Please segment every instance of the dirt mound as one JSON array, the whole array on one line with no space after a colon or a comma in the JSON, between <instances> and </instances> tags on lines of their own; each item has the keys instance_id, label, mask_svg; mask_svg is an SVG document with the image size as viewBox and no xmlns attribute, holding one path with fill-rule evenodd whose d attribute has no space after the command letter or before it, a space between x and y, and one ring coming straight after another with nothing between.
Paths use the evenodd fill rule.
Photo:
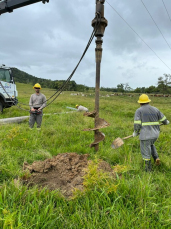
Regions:
<instances>
[{"instance_id":1,"label":"dirt mound","mask_svg":"<svg viewBox=\"0 0 171 229\"><path fill-rule=\"evenodd\" d=\"M28 170L31 174L31 176L24 181L24 183L30 185L28 186L32 186L36 184L42 187L46 187L51 190L56 190L58 189L67 197L72 195L72 191L76 188L80 190L83 190L83 177L85 174L85 170L87 167L89 162L88 159L89 154L80 155L76 153L66 153L64 154L60 154L50 159L46 159L45 161L36 161L31 165L30 165L26 162L24 163L23 168L24 170ZM99 169L103 170L106 172L112 172L112 169L108 163L104 161L103 161L99 163Z\"/></svg>"}]
</instances>

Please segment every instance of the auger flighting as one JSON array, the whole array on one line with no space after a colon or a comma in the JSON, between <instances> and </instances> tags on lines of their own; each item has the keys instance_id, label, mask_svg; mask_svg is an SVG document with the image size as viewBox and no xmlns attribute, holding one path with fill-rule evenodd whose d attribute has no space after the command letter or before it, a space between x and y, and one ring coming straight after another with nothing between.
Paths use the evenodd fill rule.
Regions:
<instances>
[{"instance_id":1,"label":"auger flighting","mask_svg":"<svg viewBox=\"0 0 171 229\"><path fill-rule=\"evenodd\" d=\"M85 116L92 117L95 119L95 127L91 129L83 129L86 131L94 130L94 142L90 144L90 147L95 147L95 151L98 151L99 146L99 142L103 141L105 137L105 135L98 130L101 128L103 128L109 126L109 123L107 122L103 119L99 118L99 101L100 81L100 69L102 54L102 45L103 41L102 38L104 35L105 28L107 27L108 23L104 16L104 4L105 0L96 0L96 10L95 17L92 21L92 27L94 27L95 28L98 24L98 27L95 34L96 38L97 38L95 42L96 42L95 54L96 56L96 77L95 96L95 110L92 112L85 113Z\"/></svg>"}]
</instances>

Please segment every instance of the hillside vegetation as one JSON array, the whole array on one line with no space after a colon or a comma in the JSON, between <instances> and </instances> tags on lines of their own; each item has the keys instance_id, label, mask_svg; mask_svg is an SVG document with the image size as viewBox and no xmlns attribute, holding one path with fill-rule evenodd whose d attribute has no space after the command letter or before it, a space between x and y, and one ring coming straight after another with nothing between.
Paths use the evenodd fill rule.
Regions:
<instances>
[{"instance_id":1,"label":"hillside vegetation","mask_svg":"<svg viewBox=\"0 0 171 229\"><path fill-rule=\"evenodd\" d=\"M155 145L158 151L161 161L161 166L157 167L153 165L153 172L149 173L144 172L138 137L128 139L124 141L124 145L117 149L112 149L111 144L118 137L124 137L132 134L133 130L133 121L135 110L140 106L137 102L139 95L131 97L127 96L114 96L106 97L106 92L101 92L100 101L100 116L110 123L110 126L101 130L106 136L105 141L100 143L98 152L94 152L94 148L89 148L90 143L94 142L94 135L93 131L82 131L83 129L94 127L94 119L83 116L83 113L77 112L66 107L75 108L75 104L80 104L89 108L90 112L94 110L94 93L86 93L73 96L70 91L62 93L54 102L44 109L44 114L41 132L35 128L31 131L28 126L28 121L18 124L9 124L1 126L0 131L0 184L0 228L7 229L53 229L66 228L79 229L83 228L87 229L140 228L142 229L171 228L171 160L170 156L171 148L171 124L167 126L161 126L161 134ZM89 154L89 158L95 163L100 159L106 161L115 169L116 179L109 182L103 177L97 175L93 167L90 168L91 176L85 177L86 181L86 187L85 192L75 192L74 196L70 199L63 197L58 190L52 192L45 188L41 189L35 186L29 188L24 185L17 185L15 181L18 177L23 177L27 175L23 170L23 162L33 163L38 160L44 160L65 152L74 152L78 154ZM4 118L29 115L29 109L28 104L30 96L34 91L31 84L16 83L19 94L19 105L20 109L16 106L5 110L1 117ZM171 114L170 110L171 98L156 97L152 97L151 105L155 106L161 110L171 122ZM43 87L42 92L48 98L56 91ZM116 187L111 190L110 187Z\"/></svg>"},{"instance_id":2,"label":"hillside vegetation","mask_svg":"<svg viewBox=\"0 0 171 229\"><path fill-rule=\"evenodd\" d=\"M101 91L109 92L130 93L141 93L160 94L167 95L171 94L171 75L169 74L163 74L163 76L158 77L158 82L156 78L156 80L155 85L156 85L157 82L157 86L151 85L152 86L146 87L138 87L135 89L131 88L131 87L128 82L124 84L122 83L118 84L117 87L113 87L113 85L110 85L110 87L101 87ZM38 82L40 83L42 87L47 88L55 89L57 90L61 88L65 82L64 80L60 80L58 79L58 75L56 80L44 79L33 76L16 68L12 68L13 74L16 82L20 83L31 84L33 85ZM74 80L70 80L64 88L65 91L77 91L82 92L86 91L87 92L91 90L95 91L94 87L89 87L85 85L79 84L77 84Z\"/></svg>"},{"instance_id":3,"label":"hillside vegetation","mask_svg":"<svg viewBox=\"0 0 171 229\"><path fill-rule=\"evenodd\" d=\"M56 80L45 79L39 78L35 76L29 74L16 68L11 68L12 70L15 81L16 82L20 83L29 84L33 85L38 82L39 83L40 83L43 88L60 89L61 87L65 82L65 80L60 80L58 79L59 75ZM86 85L76 84L76 82L72 80L68 82L64 89L66 91L85 91L89 90L89 87L85 86Z\"/></svg>"}]
</instances>

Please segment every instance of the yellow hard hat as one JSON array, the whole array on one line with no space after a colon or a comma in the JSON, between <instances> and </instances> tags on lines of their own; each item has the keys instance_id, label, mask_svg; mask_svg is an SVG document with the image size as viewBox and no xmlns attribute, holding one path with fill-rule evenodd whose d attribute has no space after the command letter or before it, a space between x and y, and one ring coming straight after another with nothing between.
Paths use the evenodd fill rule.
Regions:
<instances>
[{"instance_id":1,"label":"yellow hard hat","mask_svg":"<svg viewBox=\"0 0 171 229\"><path fill-rule=\"evenodd\" d=\"M146 94L142 94L139 98L140 99L136 102L141 103L149 103L151 100L149 98Z\"/></svg>"},{"instance_id":2,"label":"yellow hard hat","mask_svg":"<svg viewBox=\"0 0 171 229\"><path fill-rule=\"evenodd\" d=\"M37 88L41 89L41 85L38 83L36 83L33 87L33 88Z\"/></svg>"},{"instance_id":3,"label":"yellow hard hat","mask_svg":"<svg viewBox=\"0 0 171 229\"><path fill-rule=\"evenodd\" d=\"M78 107L79 105L78 104L74 107Z\"/></svg>"}]
</instances>

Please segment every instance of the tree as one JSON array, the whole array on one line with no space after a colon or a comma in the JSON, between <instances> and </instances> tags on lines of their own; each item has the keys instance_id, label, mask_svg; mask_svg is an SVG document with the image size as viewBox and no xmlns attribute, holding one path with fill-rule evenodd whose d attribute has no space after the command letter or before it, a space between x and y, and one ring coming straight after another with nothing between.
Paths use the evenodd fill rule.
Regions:
<instances>
[{"instance_id":1,"label":"tree","mask_svg":"<svg viewBox=\"0 0 171 229\"><path fill-rule=\"evenodd\" d=\"M145 93L155 93L156 91L156 87L155 86L151 86L147 88L145 88Z\"/></svg>"},{"instance_id":2,"label":"tree","mask_svg":"<svg viewBox=\"0 0 171 229\"><path fill-rule=\"evenodd\" d=\"M134 90L129 86L129 83L126 83L124 88L125 92L129 92Z\"/></svg>"},{"instance_id":3,"label":"tree","mask_svg":"<svg viewBox=\"0 0 171 229\"><path fill-rule=\"evenodd\" d=\"M145 89L147 88L144 87L137 87L134 91L134 93L145 93Z\"/></svg>"},{"instance_id":4,"label":"tree","mask_svg":"<svg viewBox=\"0 0 171 229\"><path fill-rule=\"evenodd\" d=\"M158 87L157 87L160 93L166 93L164 94L168 93L171 93L171 85L170 87L171 83L171 75L169 74L164 74L164 77L159 77L158 80Z\"/></svg>"},{"instance_id":5,"label":"tree","mask_svg":"<svg viewBox=\"0 0 171 229\"><path fill-rule=\"evenodd\" d=\"M124 84L120 83L122 84L118 84L117 87L118 92L124 92Z\"/></svg>"},{"instance_id":6,"label":"tree","mask_svg":"<svg viewBox=\"0 0 171 229\"><path fill-rule=\"evenodd\" d=\"M142 88L138 87L134 90L134 93L141 93L141 89Z\"/></svg>"}]
</instances>

